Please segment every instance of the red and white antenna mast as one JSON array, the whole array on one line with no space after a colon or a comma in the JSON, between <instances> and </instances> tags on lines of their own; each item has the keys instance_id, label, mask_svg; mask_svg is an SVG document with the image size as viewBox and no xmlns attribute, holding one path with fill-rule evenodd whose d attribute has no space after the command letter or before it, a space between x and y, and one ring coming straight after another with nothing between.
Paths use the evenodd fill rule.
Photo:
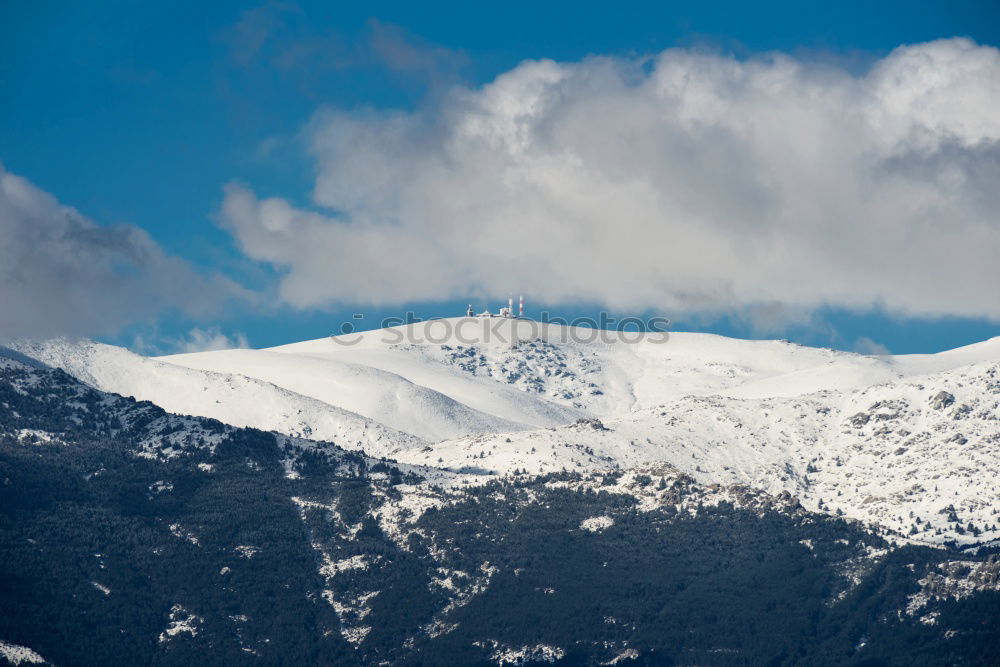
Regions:
<instances>
[{"instance_id":1,"label":"red and white antenna mast","mask_svg":"<svg viewBox=\"0 0 1000 667\"><path fill-rule=\"evenodd\" d=\"M519 295L519 317L523 318L524 316L524 300L523 295Z\"/></svg>"}]
</instances>

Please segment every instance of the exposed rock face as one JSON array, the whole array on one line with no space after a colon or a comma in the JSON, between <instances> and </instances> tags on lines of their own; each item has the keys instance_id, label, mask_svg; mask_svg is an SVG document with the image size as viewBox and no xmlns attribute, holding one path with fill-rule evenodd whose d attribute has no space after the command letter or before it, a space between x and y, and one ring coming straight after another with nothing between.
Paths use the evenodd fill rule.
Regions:
<instances>
[{"instance_id":1,"label":"exposed rock face","mask_svg":"<svg viewBox=\"0 0 1000 667\"><path fill-rule=\"evenodd\" d=\"M921 587L920 591L908 598L907 613L914 614L932 600L961 599L981 591L1000 591L1000 557L992 555L985 561L947 561L939 564L936 569L931 571L918 581Z\"/></svg>"},{"instance_id":2,"label":"exposed rock face","mask_svg":"<svg viewBox=\"0 0 1000 667\"><path fill-rule=\"evenodd\" d=\"M951 393L942 390L935 395L931 400L931 407L936 410L941 410L951 405L955 402L955 397Z\"/></svg>"}]
</instances>

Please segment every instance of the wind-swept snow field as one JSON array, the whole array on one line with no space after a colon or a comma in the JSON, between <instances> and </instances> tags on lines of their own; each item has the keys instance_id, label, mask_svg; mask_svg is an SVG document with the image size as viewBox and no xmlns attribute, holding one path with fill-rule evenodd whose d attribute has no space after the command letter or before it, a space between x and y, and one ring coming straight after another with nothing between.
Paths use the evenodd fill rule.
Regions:
<instances>
[{"instance_id":1,"label":"wind-swept snow field","mask_svg":"<svg viewBox=\"0 0 1000 667\"><path fill-rule=\"evenodd\" d=\"M154 402L166 410L325 441L403 462L478 474L629 468L664 462L706 483L747 484L775 494L787 490L810 509L846 515L881 527L902 539L935 544L951 539L963 543L1000 538L1000 338L938 354L873 357L772 341L746 341L705 334L629 334L630 342L601 340L596 331L512 320L454 318L258 350L240 349L148 358L108 345L59 341L19 345L19 351L64 370L97 388Z\"/></svg>"}]
</instances>

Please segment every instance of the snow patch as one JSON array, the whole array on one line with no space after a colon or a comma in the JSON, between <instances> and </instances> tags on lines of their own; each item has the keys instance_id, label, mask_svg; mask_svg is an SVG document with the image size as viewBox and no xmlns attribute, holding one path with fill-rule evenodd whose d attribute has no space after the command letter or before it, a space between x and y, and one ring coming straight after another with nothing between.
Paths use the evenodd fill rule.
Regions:
<instances>
[{"instance_id":1,"label":"snow patch","mask_svg":"<svg viewBox=\"0 0 1000 667\"><path fill-rule=\"evenodd\" d=\"M545 644L527 645L516 647L491 642L496 646L489 659L500 665L520 666L530 662L545 662L554 663L565 656L565 652L562 648Z\"/></svg>"},{"instance_id":2,"label":"snow patch","mask_svg":"<svg viewBox=\"0 0 1000 667\"><path fill-rule=\"evenodd\" d=\"M250 545L239 545L234 548L234 550L241 558L250 559L254 557L261 550L258 547Z\"/></svg>"},{"instance_id":3,"label":"snow patch","mask_svg":"<svg viewBox=\"0 0 1000 667\"><path fill-rule=\"evenodd\" d=\"M609 666L613 665L617 665L627 660L635 660L639 658L639 652L635 649L629 649L625 650L618 654L610 660L600 664Z\"/></svg>"},{"instance_id":4,"label":"snow patch","mask_svg":"<svg viewBox=\"0 0 1000 667\"><path fill-rule=\"evenodd\" d=\"M169 624L159 636L159 642L164 643L176 638L180 634L185 633L193 637L197 636L201 624L205 620L201 617L190 613L180 604L174 604L171 608L169 616Z\"/></svg>"},{"instance_id":5,"label":"snow patch","mask_svg":"<svg viewBox=\"0 0 1000 667\"><path fill-rule=\"evenodd\" d=\"M196 546L201 546L200 542L196 536L178 523L174 523L169 526L169 529L172 535L185 540Z\"/></svg>"},{"instance_id":6,"label":"snow patch","mask_svg":"<svg viewBox=\"0 0 1000 667\"><path fill-rule=\"evenodd\" d=\"M33 650L27 647L7 642L0 640L0 657L14 665L19 665L23 663L38 664L46 662L43 657Z\"/></svg>"},{"instance_id":7,"label":"snow patch","mask_svg":"<svg viewBox=\"0 0 1000 667\"><path fill-rule=\"evenodd\" d=\"M614 520L608 516L596 516L585 519L581 522L579 527L583 530L591 532L600 532L614 526Z\"/></svg>"},{"instance_id":8,"label":"snow patch","mask_svg":"<svg viewBox=\"0 0 1000 667\"><path fill-rule=\"evenodd\" d=\"M329 579L342 572L354 570L364 570L368 569L369 563L368 556L364 555L356 555L348 558L335 561L331 559L328 554L323 553L323 562L319 569L320 574L325 578Z\"/></svg>"}]
</instances>

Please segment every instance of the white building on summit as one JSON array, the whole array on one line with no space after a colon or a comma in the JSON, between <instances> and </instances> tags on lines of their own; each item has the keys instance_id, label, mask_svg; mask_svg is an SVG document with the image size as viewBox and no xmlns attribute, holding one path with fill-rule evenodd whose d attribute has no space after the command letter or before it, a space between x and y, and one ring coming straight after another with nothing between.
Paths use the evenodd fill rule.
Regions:
<instances>
[{"instance_id":1,"label":"white building on summit","mask_svg":"<svg viewBox=\"0 0 1000 667\"><path fill-rule=\"evenodd\" d=\"M472 304L469 304L466 315L468 317L477 317L490 318L494 317L511 318L524 318L524 299L522 294L519 298L519 313L515 316L513 308L513 297L509 297L507 306L500 308L498 313L495 314L487 310L475 316Z\"/></svg>"}]
</instances>

